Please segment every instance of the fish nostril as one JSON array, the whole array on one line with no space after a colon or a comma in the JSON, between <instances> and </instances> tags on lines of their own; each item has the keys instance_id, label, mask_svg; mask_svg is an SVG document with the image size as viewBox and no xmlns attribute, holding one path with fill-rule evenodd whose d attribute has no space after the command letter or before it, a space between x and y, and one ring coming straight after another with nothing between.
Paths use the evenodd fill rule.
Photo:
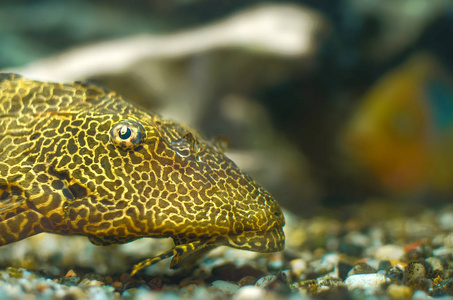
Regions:
<instances>
[{"instance_id":1,"label":"fish nostril","mask_svg":"<svg viewBox=\"0 0 453 300\"><path fill-rule=\"evenodd\" d=\"M285 222L285 219L283 213L280 211L275 211L272 215L271 219L272 219L273 222L276 222L276 226L284 226Z\"/></svg>"}]
</instances>

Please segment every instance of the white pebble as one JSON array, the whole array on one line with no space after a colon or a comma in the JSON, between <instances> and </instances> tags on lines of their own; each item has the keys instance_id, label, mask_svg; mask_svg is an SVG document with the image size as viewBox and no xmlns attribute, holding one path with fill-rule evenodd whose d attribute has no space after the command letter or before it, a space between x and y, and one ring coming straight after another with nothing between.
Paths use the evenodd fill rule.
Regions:
<instances>
[{"instance_id":1,"label":"white pebble","mask_svg":"<svg viewBox=\"0 0 453 300\"><path fill-rule=\"evenodd\" d=\"M451 255L453 254L453 250L452 248L444 247L440 247L438 248L433 250L433 256L444 256Z\"/></svg>"},{"instance_id":2,"label":"white pebble","mask_svg":"<svg viewBox=\"0 0 453 300\"><path fill-rule=\"evenodd\" d=\"M350 290L357 288L368 289L374 289L378 287L382 284L388 281L387 277L385 275L379 274L375 273L377 274L362 274L352 275L347 278L344 282Z\"/></svg>"},{"instance_id":3,"label":"white pebble","mask_svg":"<svg viewBox=\"0 0 453 300\"><path fill-rule=\"evenodd\" d=\"M109 298L108 296L102 288L98 287L90 287L89 289L91 296L90 294L90 299L95 300L108 300Z\"/></svg>"},{"instance_id":4,"label":"white pebble","mask_svg":"<svg viewBox=\"0 0 453 300\"><path fill-rule=\"evenodd\" d=\"M396 245L390 244L377 248L375 255L375 259L380 260L386 260L390 259L399 260L405 253L404 249L401 247Z\"/></svg>"},{"instance_id":5,"label":"white pebble","mask_svg":"<svg viewBox=\"0 0 453 300\"><path fill-rule=\"evenodd\" d=\"M240 287L236 284L221 280L217 280L213 282L212 281L212 286L213 286L227 294L232 294L238 290L239 288Z\"/></svg>"},{"instance_id":6,"label":"white pebble","mask_svg":"<svg viewBox=\"0 0 453 300\"><path fill-rule=\"evenodd\" d=\"M434 299L425 292L421 290L416 290L418 291L415 291L412 297L413 300L425 300Z\"/></svg>"},{"instance_id":7,"label":"white pebble","mask_svg":"<svg viewBox=\"0 0 453 300\"><path fill-rule=\"evenodd\" d=\"M104 283L100 281L96 280L88 279L89 278L85 278L78 284L81 286L85 286L98 287L104 285Z\"/></svg>"},{"instance_id":8,"label":"white pebble","mask_svg":"<svg viewBox=\"0 0 453 300\"><path fill-rule=\"evenodd\" d=\"M241 287L235 294L234 293L233 300L260 300L264 299L265 294L264 290L258 287L254 286L243 286L245 287Z\"/></svg>"},{"instance_id":9,"label":"white pebble","mask_svg":"<svg viewBox=\"0 0 453 300\"><path fill-rule=\"evenodd\" d=\"M336 253L329 253L331 254L326 254L321 260L319 265L318 265L313 268L315 272L321 273L324 274L330 272L335 269L335 268L340 260L340 256Z\"/></svg>"},{"instance_id":10,"label":"white pebble","mask_svg":"<svg viewBox=\"0 0 453 300\"><path fill-rule=\"evenodd\" d=\"M442 229L448 230L452 230L453 228L453 212L446 212L442 214L439 219L439 224Z\"/></svg>"},{"instance_id":11,"label":"white pebble","mask_svg":"<svg viewBox=\"0 0 453 300\"><path fill-rule=\"evenodd\" d=\"M143 288L139 288L134 296L134 300L158 300L160 294L156 293L157 292L147 290Z\"/></svg>"},{"instance_id":12,"label":"white pebble","mask_svg":"<svg viewBox=\"0 0 453 300\"><path fill-rule=\"evenodd\" d=\"M276 277L275 275L266 275L257 280L258 281L254 284L258 287L262 287L263 288L267 286L274 281L275 281Z\"/></svg>"}]
</instances>

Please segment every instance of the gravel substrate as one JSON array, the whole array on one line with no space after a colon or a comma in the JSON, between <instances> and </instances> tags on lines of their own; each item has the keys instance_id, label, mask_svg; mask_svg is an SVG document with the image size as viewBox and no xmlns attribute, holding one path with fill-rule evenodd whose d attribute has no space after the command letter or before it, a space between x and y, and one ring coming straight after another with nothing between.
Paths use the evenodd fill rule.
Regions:
<instances>
[{"instance_id":1,"label":"gravel substrate","mask_svg":"<svg viewBox=\"0 0 453 300\"><path fill-rule=\"evenodd\" d=\"M304 220L285 211L287 222L285 229L287 239L285 252L266 255L223 247L213 250L192 270L169 270L169 259L150 267L132 278L128 274L132 265L144 258L150 257L171 247L171 240L144 239L123 245L103 247L94 246L82 237L66 237L43 234L0 248L0 299L233 299L308 299L312 298L333 299L430 299L434 297L449 298L453 293L453 208L445 208L440 210L426 209L411 216L392 205L374 202L364 205L343 222L327 217L315 217Z\"/></svg>"}]
</instances>

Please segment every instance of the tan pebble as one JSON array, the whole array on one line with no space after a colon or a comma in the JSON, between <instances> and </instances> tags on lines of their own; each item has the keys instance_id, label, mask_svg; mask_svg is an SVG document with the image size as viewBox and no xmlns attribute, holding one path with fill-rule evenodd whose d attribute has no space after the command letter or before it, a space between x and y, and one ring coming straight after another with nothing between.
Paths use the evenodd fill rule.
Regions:
<instances>
[{"instance_id":1,"label":"tan pebble","mask_svg":"<svg viewBox=\"0 0 453 300\"><path fill-rule=\"evenodd\" d=\"M412 262L406 267L405 271L404 276L405 283L413 279L418 278L424 278L426 275L426 270L425 265L419 262Z\"/></svg>"},{"instance_id":2,"label":"tan pebble","mask_svg":"<svg viewBox=\"0 0 453 300\"><path fill-rule=\"evenodd\" d=\"M74 272L75 271L71 269L66 273L65 277L75 277L78 275Z\"/></svg>"},{"instance_id":3,"label":"tan pebble","mask_svg":"<svg viewBox=\"0 0 453 300\"><path fill-rule=\"evenodd\" d=\"M185 286L194 284L197 285L203 285L204 283L204 281L203 280L191 277L189 277L182 280L179 285L181 287L185 287Z\"/></svg>"},{"instance_id":4,"label":"tan pebble","mask_svg":"<svg viewBox=\"0 0 453 300\"><path fill-rule=\"evenodd\" d=\"M387 288L387 294L391 300L400 300L411 299L412 295L412 291L409 287L400 285L392 284Z\"/></svg>"},{"instance_id":5,"label":"tan pebble","mask_svg":"<svg viewBox=\"0 0 453 300\"><path fill-rule=\"evenodd\" d=\"M291 273L298 277L307 269L307 264L305 260L301 259L295 259L290 262Z\"/></svg>"},{"instance_id":6,"label":"tan pebble","mask_svg":"<svg viewBox=\"0 0 453 300\"><path fill-rule=\"evenodd\" d=\"M376 250L375 255L375 259L380 260L399 260L405 253L404 248L396 245L389 244L380 247Z\"/></svg>"},{"instance_id":7,"label":"tan pebble","mask_svg":"<svg viewBox=\"0 0 453 300\"><path fill-rule=\"evenodd\" d=\"M123 283L122 283L118 281L114 281L116 282L112 282L111 285L113 287L116 289L122 289L123 287Z\"/></svg>"},{"instance_id":8,"label":"tan pebble","mask_svg":"<svg viewBox=\"0 0 453 300\"><path fill-rule=\"evenodd\" d=\"M257 278L253 276L244 276L238 283L238 284L240 287L248 285L255 285L256 281L257 283Z\"/></svg>"},{"instance_id":9,"label":"tan pebble","mask_svg":"<svg viewBox=\"0 0 453 300\"><path fill-rule=\"evenodd\" d=\"M438 270L442 271L445 269L444 266L448 265L438 257L429 257L424 260L431 266L433 270Z\"/></svg>"},{"instance_id":10,"label":"tan pebble","mask_svg":"<svg viewBox=\"0 0 453 300\"><path fill-rule=\"evenodd\" d=\"M39 292L43 292L45 290L50 288L48 285L41 283L37 285L37 289Z\"/></svg>"}]
</instances>

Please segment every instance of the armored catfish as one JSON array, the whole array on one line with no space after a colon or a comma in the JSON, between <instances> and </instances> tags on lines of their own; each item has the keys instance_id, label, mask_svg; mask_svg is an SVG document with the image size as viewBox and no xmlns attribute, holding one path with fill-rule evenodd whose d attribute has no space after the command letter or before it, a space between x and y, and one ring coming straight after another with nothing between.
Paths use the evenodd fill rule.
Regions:
<instances>
[{"instance_id":1,"label":"armored catfish","mask_svg":"<svg viewBox=\"0 0 453 300\"><path fill-rule=\"evenodd\" d=\"M161 118L158 114L147 112L132 105L116 93L88 83L60 84L28 80L14 74L0 74L0 246L17 241L42 232L87 236L93 244L104 245L129 242L142 237L171 237L175 244L174 248L134 266L132 274L160 260L173 256L171 263L172 268L193 264L199 257L214 247L224 245L257 252L275 252L283 249L285 237L282 228L285 222L281 209L270 194L243 172L223 154L220 147L203 139L196 131L184 125Z\"/></svg>"}]
</instances>

